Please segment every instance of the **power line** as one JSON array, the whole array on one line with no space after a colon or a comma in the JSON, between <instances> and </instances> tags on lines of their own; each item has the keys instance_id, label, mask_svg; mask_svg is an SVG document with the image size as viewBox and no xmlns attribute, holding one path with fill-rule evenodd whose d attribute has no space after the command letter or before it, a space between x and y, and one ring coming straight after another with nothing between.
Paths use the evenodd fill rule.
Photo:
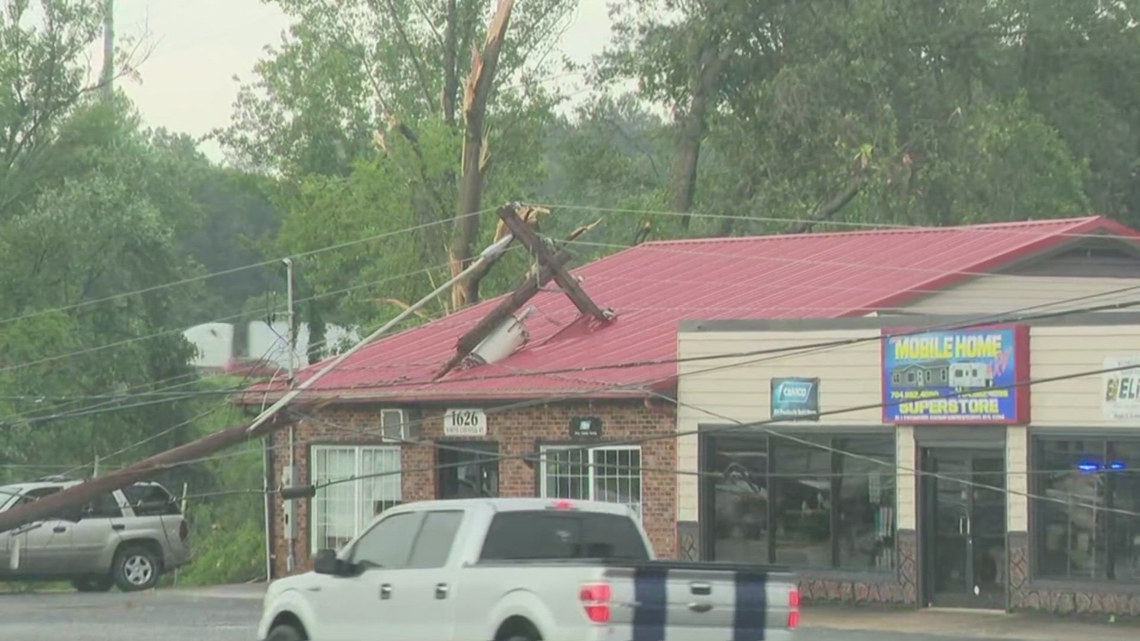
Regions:
<instances>
[{"instance_id":1,"label":"power line","mask_svg":"<svg viewBox=\"0 0 1140 641\"><path fill-rule=\"evenodd\" d=\"M1024 221L1000 221L967 226L951 227L897 223L842 221L835 220L823 221L801 217L769 217L746 214L720 214L705 212L681 212L669 210L637 208L619 208L596 205L583 205L537 202L533 204L546 208L607 214L625 214L650 216L684 217L713 220L736 220L746 222L791 223L811 223L817 226L829 226L853 228L857 231L944 231L958 229L968 229L972 232L1031 236L1039 239L1043 231L1009 226ZM1049 234L1056 237L1072 238L1105 239L1103 234L1092 232L1058 232ZM1073 221L1074 219L1044 218L1033 222L1041 224L1056 224L1062 221ZM669 239L663 242L679 242L704 240L704 239ZM748 236L732 237L732 239L747 240Z\"/></svg>"},{"instance_id":2,"label":"power line","mask_svg":"<svg viewBox=\"0 0 1140 641\"><path fill-rule=\"evenodd\" d=\"M870 342L879 342L892 338L916 335L930 332L963 330L991 324L1019 323L1056 318L1077 314L1100 312L1140 306L1139 301L1125 302L1025 315L1015 312L956 323L951 323L870 336L840 339L804 344L709 355L625 361L607 364L545 369L526 369L520 368L508 373L449 377L445 382L449 384L565 374L577 374L594 371L634 369L663 365L722 360L781 354L799 355L816 351L842 348ZM429 386L437 382L429 379L405 380L396 383L375 385L368 389L406 388ZM316 391L361 391L360 386L352 387L320 387ZM375 366L341 366L337 371L374 370ZM1024 308L1028 310L1067 302L1067 300ZM1117 291L1140 290L1140 286L1131 286ZM1070 301L1078 302L1080 298Z\"/></svg>"},{"instance_id":3,"label":"power line","mask_svg":"<svg viewBox=\"0 0 1140 641\"><path fill-rule=\"evenodd\" d=\"M44 315L64 312L130 297L203 281L252 269L277 264L285 257L273 259L190 277L178 280L64 306L39 310L21 315L0 319L0 326L19 321ZM457 219L482 215L495 209L488 208L479 211L390 231L298 253L287 257L295 259L304 258L357 245L417 231L436 226L453 223Z\"/></svg>"},{"instance_id":4,"label":"power line","mask_svg":"<svg viewBox=\"0 0 1140 641\"><path fill-rule=\"evenodd\" d=\"M763 427L766 434L802 445L857 458L912 474L956 482L972 487L1025 497L1033 500L1053 502L1131 516L1140 516L1140 512L1080 503L982 483L945 474L900 465L898 461L887 463L879 459L807 440L768 427L785 421L774 419L747 422L721 416L735 426L682 431L678 430L635 438L611 440L604 443L558 446L559 452L581 451L628 446L640 446L653 442L678 439L687 436L697 436L727 433L741 433ZM988 391L1008 390L1134 369L1136 365L1126 365L1034 379L1007 385L998 385L945 395L939 398L951 398ZM427 466L351 476L310 485L315 491L344 483L374 478L440 470L470 465L471 460L456 463ZM812 419L891 407L910 402L906 400L892 400L818 412L806 418ZM523 460L534 460L536 456L533 452L518 454L491 454L484 452L486 461ZM651 392L656 397L678 405L684 404L700 411L707 411L702 408L665 395ZM437 444L429 439L409 440L400 444L423 445L435 448ZM716 412L707 412L716 417Z\"/></svg>"},{"instance_id":5,"label":"power line","mask_svg":"<svg viewBox=\"0 0 1140 641\"><path fill-rule=\"evenodd\" d=\"M6 372L65 359L86 355L108 349L153 339L182 333L186 329L170 329L97 346L42 358L36 360L0 367L0 372ZM298 299L294 302L299 303L322 299L422 274L428 273L434 269L446 268L442 266L423 268L410 272L363 283L340 289L313 295ZM213 322L221 322L243 318L245 314L239 313L217 319Z\"/></svg>"}]
</instances>

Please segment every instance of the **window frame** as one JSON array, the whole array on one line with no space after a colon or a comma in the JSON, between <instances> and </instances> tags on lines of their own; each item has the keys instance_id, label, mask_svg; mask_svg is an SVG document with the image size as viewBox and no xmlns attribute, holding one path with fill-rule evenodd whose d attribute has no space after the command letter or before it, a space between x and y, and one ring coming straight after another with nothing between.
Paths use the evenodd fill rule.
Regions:
<instances>
[{"instance_id":1,"label":"window frame","mask_svg":"<svg viewBox=\"0 0 1140 641\"><path fill-rule=\"evenodd\" d=\"M378 519L354 538L347 547L343 556L350 563L359 563L358 554L361 543L378 530L396 519L405 518L411 519L413 524L405 558L400 566L392 566L378 565L372 569L397 570L406 569L419 532L422 527L424 519L424 513L416 511L405 511L388 515L383 518Z\"/></svg>"},{"instance_id":2,"label":"window frame","mask_svg":"<svg viewBox=\"0 0 1140 641\"><path fill-rule=\"evenodd\" d=\"M344 451L352 451L354 459L351 476L360 478L366 452L373 452L386 456L393 455L396 462L396 470L386 470L396 472L395 492L396 498L385 497L373 498L389 504L386 509L403 504L402 487L402 449L400 445L379 444L323 443L310 445L309 450L308 469L310 482L315 485L326 480L337 480L328 476L328 470L317 470L321 452ZM356 540L376 522L376 515L366 519L362 515L362 503L365 492L364 482L372 479L355 478L345 484L351 486L353 495L352 502L353 534L349 541ZM315 554L322 548L321 539L320 534L317 516L328 498L321 494L326 490L322 488L317 490L310 501L307 522L310 553Z\"/></svg>"},{"instance_id":3,"label":"window frame","mask_svg":"<svg viewBox=\"0 0 1140 641\"><path fill-rule=\"evenodd\" d=\"M536 467L538 478L537 493L540 498L566 498L551 495L548 491L548 453L556 451L570 451L574 450L586 452L586 477L565 475L561 478L584 479L588 490L588 498L582 500L603 500L596 497L596 468L600 465L596 459L596 452L638 452L638 460L636 476L638 483L637 503L610 501L603 501L627 506L634 510L639 519L643 519L644 496L644 449L639 445L595 443L554 442L539 444L539 463ZM634 475L614 477L624 480L632 480Z\"/></svg>"},{"instance_id":4,"label":"window frame","mask_svg":"<svg viewBox=\"0 0 1140 641\"><path fill-rule=\"evenodd\" d=\"M438 569L447 567L452 561L455 555L458 541L467 519L468 514L466 510L449 508L451 509L435 509L423 511L417 534L410 548L406 565L407 569ZM414 562L417 550L424 539L422 534L428 526L429 520L434 515L458 515L458 521L451 535L443 561L438 565L420 565Z\"/></svg>"},{"instance_id":5,"label":"window frame","mask_svg":"<svg viewBox=\"0 0 1140 641\"><path fill-rule=\"evenodd\" d=\"M1047 470L1038 469L1044 462L1044 444L1049 443L1082 441L1098 444L1101 457L1106 456L1113 443L1125 443L1140 447L1140 436L1113 430L1048 428L1029 431L1026 463L1029 475L1027 504L1028 514L1029 577L1033 580L1048 583L1113 585L1132 588L1140 586L1140 574L1127 578L1110 577L1117 552L1112 543L1116 529L1123 526L1119 524L1118 516L1106 511L1105 534L1105 571L1102 576L1065 576L1043 573L1042 566L1045 550L1044 514L1040 497L1046 496ZM1111 487L1106 476L1103 497L1098 496L1098 501L1103 500L1107 509L1114 509Z\"/></svg>"},{"instance_id":6,"label":"window frame","mask_svg":"<svg viewBox=\"0 0 1140 641\"><path fill-rule=\"evenodd\" d=\"M810 572L887 574L897 571L899 559L897 554L899 494L897 485L898 451L897 435L893 427L850 427L836 426L825 431L808 428L780 428L780 432L806 440L822 439L824 447L831 448L830 464L831 476L829 487L830 499L829 516L830 560L827 566L779 564ZM841 492L842 455L837 452L842 442L849 439L883 440L891 443L889 451L892 471L884 475L893 479L891 486L892 498L890 502L893 524L889 543L895 550L887 567L862 567L841 563L839 528L841 522L838 504ZM698 468L702 473L698 481L698 519L700 535L700 559L716 559L716 481L712 475L717 440L722 437L714 432L732 426L700 424L698 428ZM767 548L767 559L759 562L775 564L777 543L773 530L779 523L775 507L777 502L773 494L785 479L792 476L812 477L810 473L798 474L779 471L772 462L773 450L778 454L780 443L779 436L773 436L769 430L759 429L746 432L728 432L723 436L755 438L757 446L763 446L769 457L764 477L769 496L765 509ZM869 456L861 451L861 456Z\"/></svg>"}]
</instances>

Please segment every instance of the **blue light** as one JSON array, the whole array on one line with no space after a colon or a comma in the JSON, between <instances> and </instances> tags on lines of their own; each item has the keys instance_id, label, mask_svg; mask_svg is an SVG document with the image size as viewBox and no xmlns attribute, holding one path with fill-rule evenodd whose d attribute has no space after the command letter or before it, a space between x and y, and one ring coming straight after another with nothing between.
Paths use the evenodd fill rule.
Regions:
<instances>
[{"instance_id":1,"label":"blue light","mask_svg":"<svg viewBox=\"0 0 1140 641\"><path fill-rule=\"evenodd\" d=\"M1083 462L1083 461L1078 464L1078 470L1085 472L1091 472L1096 471L1100 469L1100 465L1098 463L1090 462Z\"/></svg>"},{"instance_id":2,"label":"blue light","mask_svg":"<svg viewBox=\"0 0 1140 641\"><path fill-rule=\"evenodd\" d=\"M1114 461L1110 463L1110 468L1113 470L1123 470L1127 468L1126 464L1121 461Z\"/></svg>"}]
</instances>

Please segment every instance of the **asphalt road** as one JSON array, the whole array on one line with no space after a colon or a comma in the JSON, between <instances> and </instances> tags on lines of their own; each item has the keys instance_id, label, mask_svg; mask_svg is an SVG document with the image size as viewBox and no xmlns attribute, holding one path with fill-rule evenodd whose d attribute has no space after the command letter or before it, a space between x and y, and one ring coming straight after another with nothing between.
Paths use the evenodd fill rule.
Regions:
<instances>
[{"instance_id":1,"label":"asphalt road","mask_svg":"<svg viewBox=\"0 0 1140 641\"><path fill-rule=\"evenodd\" d=\"M190 591L161 590L135 594L126 594L115 591L103 594L55 593L16 593L0 594L0 638L24 641L238 641L255 641L256 626L261 604L259 599L216 596Z\"/></svg>"},{"instance_id":2,"label":"asphalt road","mask_svg":"<svg viewBox=\"0 0 1140 641\"><path fill-rule=\"evenodd\" d=\"M199 590L164 590L135 594L112 592L104 594L82 594L71 592L0 593L0 639L28 641L254 641L261 603L261 590L239 587ZM845 630L815 627L809 622L798 637L800 641L975 641L980 638L1001 638L1007 641L1026 640L1096 638L1055 628L1056 635L1027 634L980 634L982 626L965 625L941 635L921 633L859 629ZM935 625L921 628L925 631L941 629ZM892 616L879 614L879 623Z\"/></svg>"}]
</instances>

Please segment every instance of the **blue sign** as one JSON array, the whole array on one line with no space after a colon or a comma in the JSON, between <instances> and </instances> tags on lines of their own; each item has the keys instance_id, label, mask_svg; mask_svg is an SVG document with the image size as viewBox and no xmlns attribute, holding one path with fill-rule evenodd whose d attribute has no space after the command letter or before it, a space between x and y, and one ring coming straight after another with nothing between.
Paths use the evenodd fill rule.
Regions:
<instances>
[{"instance_id":1,"label":"blue sign","mask_svg":"<svg viewBox=\"0 0 1140 641\"><path fill-rule=\"evenodd\" d=\"M1001 326L938 332L912 333L900 332L883 340L883 421L889 423L916 424L1026 424L1029 414L1028 363L1028 328L1024 326Z\"/></svg>"},{"instance_id":2,"label":"blue sign","mask_svg":"<svg viewBox=\"0 0 1140 641\"><path fill-rule=\"evenodd\" d=\"M805 419L818 420L819 406L819 378L772 378L771 386L770 416L774 419Z\"/></svg>"}]
</instances>

